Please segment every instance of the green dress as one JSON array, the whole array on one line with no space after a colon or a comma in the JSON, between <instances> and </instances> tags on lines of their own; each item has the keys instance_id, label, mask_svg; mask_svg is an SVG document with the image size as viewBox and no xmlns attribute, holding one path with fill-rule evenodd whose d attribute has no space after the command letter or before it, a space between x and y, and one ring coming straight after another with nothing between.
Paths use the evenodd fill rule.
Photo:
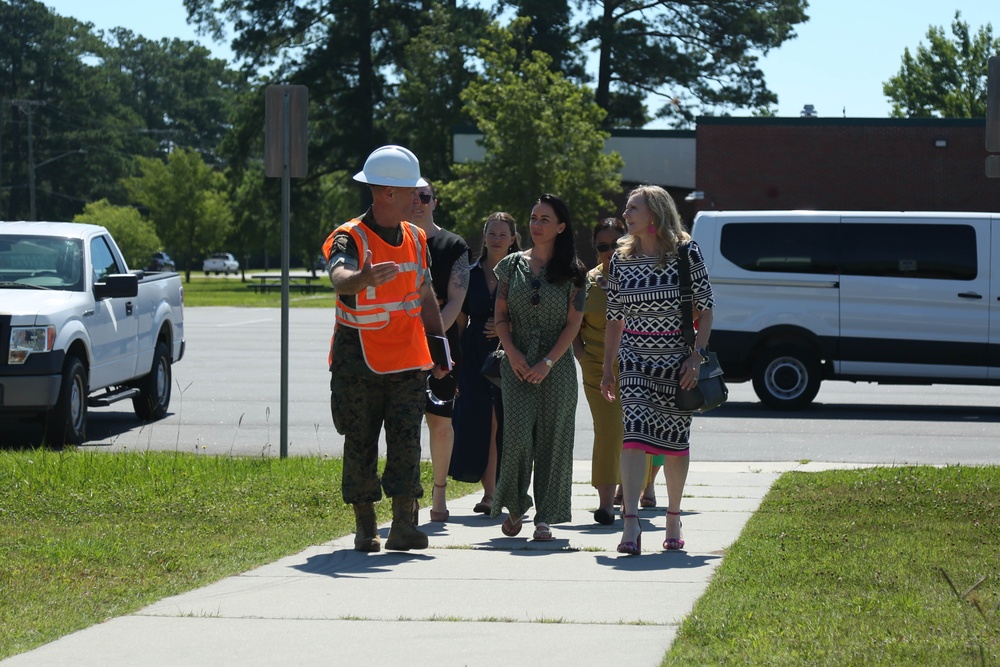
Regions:
<instances>
[{"instance_id":1,"label":"green dress","mask_svg":"<svg viewBox=\"0 0 1000 667\"><path fill-rule=\"evenodd\" d=\"M504 406L503 452L491 516L500 516L504 507L513 515L522 515L535 504L527 491L533 475L533 491L537 503L534 522L559 523L571 520L572 474L575 424L578 390L574 357L571 346L554 364L546 379L537 385L518 380L507 360L501 365L502 394ZM508 284L508 315L514 344L526 357L529 365L534 365L549 353L567 324L570 305L574 299L577 310L584 310L585 291L569 282L553 285L547 281L545 267L536 278L521 253L514 253L501 260L493 270L499 281ZM532 297L538 292L538 305L531 305Z\"/></svg>"}]
</instances>

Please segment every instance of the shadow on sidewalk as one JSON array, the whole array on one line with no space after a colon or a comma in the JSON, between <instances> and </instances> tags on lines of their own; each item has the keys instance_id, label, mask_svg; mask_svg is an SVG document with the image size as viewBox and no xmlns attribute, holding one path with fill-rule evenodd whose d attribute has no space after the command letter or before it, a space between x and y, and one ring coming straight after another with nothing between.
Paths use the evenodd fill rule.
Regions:
<instances>
[{"instance_id":1,"label":"shadow on sidewalk","mask_svg":"<svg viewBox=\"0 0 1000 667\"><path fill-rule=\"evenodd\" d=\"M291 566L302 573L339 577L363 576L375 573L388 572L396 566L409 561L432 561L434 556L414 551L409 552L384 550L377 553L367 553L355 551L350 546L327 553L310 556L305 563Z\"/></svg>"},{"instance_id":2,"label":"shadow on sidewalk","mask_svg":"<svg viewBox=\"0 0 1000 667\"><path fill-rule=\"evenodd\" d=\"M684 552L644 552L641 556L615 555L599 555L596 559L597 564L623 571L646 572L650 571L696 569L705 567L722 559L722 555L690 555Z\"/></svg>"}]
</instances>

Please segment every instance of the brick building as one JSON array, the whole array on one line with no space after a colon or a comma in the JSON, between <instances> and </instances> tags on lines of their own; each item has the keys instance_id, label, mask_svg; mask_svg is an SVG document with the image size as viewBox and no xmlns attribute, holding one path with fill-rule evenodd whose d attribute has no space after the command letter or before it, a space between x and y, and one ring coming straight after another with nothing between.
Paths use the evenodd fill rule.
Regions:
<instances>
[{"instance_id":1,"label":"brick building","mask_svg":"<svg viewBox=\"0 0 1000 667\"><path fill-rule=\"evenodd\" d=\"M773 209L955 211L1000 212L1000 179L986 178L985 119L879 118L834 118L812 117L784 118L699 117L695 130L613 130L605 149L618 151L624 159L622 192L614 194L608 215L620 215L629 190L637 184L649 183L663 186L672 194L687 225L701 209L752 210ZM483 154L476 128L459 128L453 135L455 161L479 160ZM578 252L590 263L595 257L587 234L578 234ZM592 224L580 221L583 230Z\"/></svg>"},{"instance_id":2,"label":"brick building","mask_svg":"<svg viewBox=\"0 0 1000 667\"><path fill-rule=\"evenodd\" d=\"M790 209L1000 211L1000 180L985 177L985 119L772 118L743 118L699 117L696 132L696 191L703 193L699 209Z\"/></svg>"}]
</instances>

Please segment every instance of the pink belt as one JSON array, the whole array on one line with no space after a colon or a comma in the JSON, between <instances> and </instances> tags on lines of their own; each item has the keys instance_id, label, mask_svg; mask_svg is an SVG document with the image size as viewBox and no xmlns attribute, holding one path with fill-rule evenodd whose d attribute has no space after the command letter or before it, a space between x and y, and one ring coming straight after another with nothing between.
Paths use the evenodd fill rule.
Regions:
<instances>
[{"instance_id":1,"label":"pink belt","mask_svg":"<svg viewBox=\"0 0 1000 667\"><path fill-rule=\"evenodd\" d=\"M643 332L635 330L628 329L624 329L624 332L631 334L638 335L651 335L655 336L674 335L682 334L682 330L674 330L663 332Z\"/></svg>"}]
</instances>

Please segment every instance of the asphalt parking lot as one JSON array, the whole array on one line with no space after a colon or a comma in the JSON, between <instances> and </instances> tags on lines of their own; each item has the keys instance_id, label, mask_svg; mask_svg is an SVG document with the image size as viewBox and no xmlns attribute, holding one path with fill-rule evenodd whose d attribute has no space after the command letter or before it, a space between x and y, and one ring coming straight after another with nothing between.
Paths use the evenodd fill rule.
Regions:
<instances>
[{"instance_id":1,"label":"asphalt parking lot","mask_svg":"<svg viewBox=\"0 0 1000 667\"><path fill-rule=\"evenodd\" d=\"M995 463L1000 460L1000 387L957 386L885 386L828 381L810 409L796 413L773 412L761 406L748 383L731 385L731 401L715 412L695 418L692 451L694 459L709 461L817 461L863 463ZM173 396L167 418L144 426L135 416L128 401L90 411L87 448L99 451L134 449L176 450L209 454L278 455L280 450L280 309L204 307L185 309L186 356L174 369ZM334 315L333 309L290 309L288 444L289 455L340 456L344 439L334 430L329 410L329 378L327 356ZM593 428L582 390L578 401L575 458L589 461ZM424 453L429 456L425 430Z\"/></svg>"}]
</instances>

